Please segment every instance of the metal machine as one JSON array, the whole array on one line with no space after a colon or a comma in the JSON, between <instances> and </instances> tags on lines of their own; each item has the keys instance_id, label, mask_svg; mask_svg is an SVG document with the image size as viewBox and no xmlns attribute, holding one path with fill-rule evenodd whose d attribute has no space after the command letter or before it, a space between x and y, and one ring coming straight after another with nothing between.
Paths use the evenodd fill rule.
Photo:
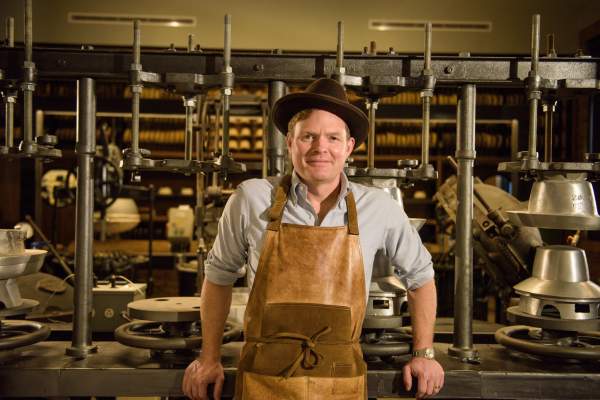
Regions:
<instances>
[{"instance_id":1,"label":"metal machine","mask_svg":"<svg viewBox=\"0 0 600 400\"><path fill-rule=\"evenodd\" d=\"M16 280L18 276L28 275L38 272L42 265L46 254L46 250L25 249L24 245L25 237L25 232L15 229L0 229L0 362L19 354L13 350L47 339L51 330L46 326L36 322L11 319L6 317L23 316L35 308L39 304L36 300L22 299Z\"/></svg>"},{"instance_id":2,"label":"metal machine","mask_svg":"<svg viewBox=\"0 0 600 400\"><path fill-rule=\"evenodd\" d=\"M566 388L578 398L596 398L599 388L590 381L599 377L595 369L580 365L557 365L547 362L523 362L510 359L507 350L496 344L475 349L472 332L473 191L476 85L499 87L527 87L533 117L543 91L598 91L600 62L596 59L577 57L539 58L539 16L533 19L532 57L510 57L430 56L431 45L426 45L426 57L392 54L338 55L271 52L231 52L231 19L225 18L225 51L185 52L141 51L139 23L134 26L134 51L37 48L32 55L32 1L25 1L25 48L0 48L0 83L7 108L5 145L0 150L0 156L12 158L35 157L50 158L60 156L51 137L40 136L34 141L32 129L32 97L36 79L78 79L78 118L76 228L75 316L70 346L52 341L36 343L29 356L7 363L0 371L0 395L39 397L142 395L181 396L182 364L169 362L163 364L148 358L147 351L111 341L92 343L90 330L92 305L93 172L91 167L95 153L95 80L110 79L128 82L132 90L132 143L123 160L123 167L133 172L133 178L139 181L139 173L149 169L197 175L215 173L222 178L245 169L230 157L228 134L229 97L234 81L268 84L270 104L285 93L285 82L306 82L320 76L332 76L369 98L373 122L376 100L391 91L421 91L424 121L421 163L407 162L393 172L377 171L373 165L355 169L355 176L401 180L435 178L435 174L427 159L429 98L437 84L457 88L460 98L457 110L457 177L455 319L452 346L436 344L439 359L446 369L446 385L438 397L455 398L556 398ZM582 254L570 248L543 248L532 275L538 280L517 289L531 299L527 313L550 303L557 310L570 309L586 323L594 324L595 287L587 282ZM144 85L173 89L185 96L186 138L183 159L153 159L139 144L139 95ZM180 343L187 352L197 330L198 300L159 299L130 304L130 317L154 320L150 323L133 322L118 329L116 336L134 346L151 341L147 349L164 350L148 333ZM192 156L192 101L209 86L222 89L222 152L209 160ZM500 170L521 173L547 183L561 174L571 182L582 181L572 174L585 174L592 179L600 169L597 157L592 156L587 163L538 162L535 147L536 118L532 119L529 151L517 163L508 163ZM369 397L388 397L400 393L398 364L375 363L368 366ZM223 346L225 373L224 398L232 395L240 344L232 342ZM18 87L24 94L24 136L21 148L15 147L11 120ZM537 285L551 275L568 281L570 286L589 289L589 297L574 296L566 290L550 298L554 289ZM266 146L270 166L281 173L283 156L276 146L282 135L272 130ZM555 254L571 262L567 274L553 274ZM594 222L574 216L569 222L561 221L561 226L596 226ZM202 213L203 179L199 179L199 197L197 215ZM340 24L337 47L342 47L343 37ZM581 202L575 197L575 204L590 204L582 193ZM170 344L165 354L178 356ZM531 211L544 215L545 209L532 207ZM498 229L506 226L506 221L496 219ZM517 222L529 224L521 214ZM32 373L37 377L36 385L31 384ZM487 362L474 364L480 357ZM399 289L393 282L391 292Z\"/></svg>"},{"instance_id":3,"label":"metal machine","mask_svg":"<svg viewBox=\"0 0 600 400\"><path fill-rule=\"evenodd\" d=\"M502 328L495 333L496 341L508 347L536 355L572 359L597 361L600 357L600 347L597 346L600 328L598 313L600 302L600 287L590 280L585 252L576 246L576 239L567 245L545 245L537 248L531 277L513 286L520 299L519 305L508 308L508 317L512 322L526 325ZM555 103L553 88L542 88L543 81L539 75L539 40L540 20L538 15L533 18L531 69L529 73L527 89L530 111L528 151L519 152L519 161L500 163L498 170L504 172L516 172L526 179L535 180L526 209L509 210L507 214L512 223L520 226L568 230L600 230L600 217L597 212L596 201L591 182L600 178L600 156L587 153L585 162L553 162L552 151L552 115ZM544 161L539 160L537 150L537 110L541 100L552 107L544 107L546 118L544 141Z\"/></svg>"}]
</instances>

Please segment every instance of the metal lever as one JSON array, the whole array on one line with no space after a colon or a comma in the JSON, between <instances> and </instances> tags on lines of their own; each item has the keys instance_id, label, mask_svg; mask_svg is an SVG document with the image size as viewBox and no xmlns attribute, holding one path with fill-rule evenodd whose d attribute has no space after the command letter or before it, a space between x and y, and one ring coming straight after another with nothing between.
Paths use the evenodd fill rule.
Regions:
<instances>
[{"instance_id":1,"label":"metal lever","mask_svg":"<svg viewBox=\"0 0 600 400\"><path fill-rule=\"evenodd\" d=\"M366 103L366 107L368 110L369 128L367 142L368 147L367 162L367 168L372 169L374 168L375 154L375 133L376 111L378 107L378 98L367 98Z\"/></svg>"}]
</instances>

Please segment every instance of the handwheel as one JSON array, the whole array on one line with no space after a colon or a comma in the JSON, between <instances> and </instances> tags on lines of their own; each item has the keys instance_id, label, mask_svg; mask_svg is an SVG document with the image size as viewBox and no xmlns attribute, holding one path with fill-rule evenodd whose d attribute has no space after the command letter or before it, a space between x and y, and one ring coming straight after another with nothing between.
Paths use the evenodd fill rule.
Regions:
<instances>
[{"instance_id":1,"label":"handwheel","mask_svg":"<svg viewBox=\"0 0 600 400\"><path fill-rule=\"evenodd\" d=\"M115 331L115 339L119 342L128 346L154 350L175 350L200 349L202 342L202 337L190 329L180 329L183 327L191 327L191 323L169 323L149 321L133 321L120 326ZM225 331L223 337L223 344L238 339L241 335L242 331L240 326L231 322L227 322L225 326ZM174 330L181 332L189 332L176 337L168 332Z\"/></svg>"}]
</instances>

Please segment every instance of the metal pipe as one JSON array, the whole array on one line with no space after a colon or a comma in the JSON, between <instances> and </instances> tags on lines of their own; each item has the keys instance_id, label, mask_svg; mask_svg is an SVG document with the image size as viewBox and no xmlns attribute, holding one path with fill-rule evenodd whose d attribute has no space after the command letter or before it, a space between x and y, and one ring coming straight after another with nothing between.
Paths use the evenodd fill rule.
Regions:
<instances>
[{"instance_id":1,"label":"metal pipe","mask_svg":"<svg viewBox=\"0 0 600 400\"><path fill-rule=\"evenodd\" d=\"M344 26L343 21L338 21L337 28L337 38L336 61L336 71L339 85L344 85L344 80L345 70L343 66L344 58L343 50L344 44Z\"/></svg>"},{"instance_id":2,"label":"metal pipe","mask_svg":"<svg viewBox=\"0 0 600 400\"><path fill-rule=\"evenodd\" d=\"M276 127L272 118L268 118L268 128L266 144L267 148L267 176L280 176L284 174L285 170L286 144L284 135L288 132L282 132ZM286 94L287 87L284 81L272 81L269 83L268 94L268 100L269 108L272 109L276 101Z\"/></svg>"},{"instance_id":3,"label":"metal pipe","mask_svg":"<svg viewBox=\"0 0 600 400\"><path fill-rule=\"evenodd\" d=\"M337 26L337 37L336 60L336 68L342 68L343 66L343 59L344 57L343 52L344 28L343 21L338 21Z\"/></svg>"},{"instance_id":4,"label":"metal pipe","mask_svg":"<svg viewBox=\"0 0 600 400\"><path fill-rule=\"evenodd\" d=\"M14 18L12 17L7 17L6 20L6 42L7 46L11 48L14 47Z\"/></svg>"},{"instance_id":5,"label":"metal pipe","mask_svg":"<svg viewBox=\"0 0 600 400\"><path fill-rule=\"evenodd\" d=\"M543 110L545 114L545 124L544 128L545 132L544 139L544 157L545 161L549 163L552 162L553 133L553 117L555 109L556 102L552 100L546 104L543 104Z\"/></svg>"},{"instance_id":6,"label":"metal pipe","mask_svg":"<svg viewBox=\"0 0 600 400\"><path fill-rule=\"evenodd\" d=\"M367 143L368 147L367 162L367 167L371 169L375 168L374 161L375 163L375 143L376 111L378 107L378 100L374 99L366 99L366 106L368 110L369 126L368 136Z\"/></svg>"},{"instance_id":7,"label":"metal pipe","mask_svg":"<svg viewBox=\"0 0 600 400\"><path fill-rule=\"evenodd\" d=\"M429 153L430 131L430 111L431 97L425 96L421 99L423 100L422 107L422 133L421 137L422 141L421 146L421 166L424 167L429 164Z\"/></svg>"},{"instance_id":8,"label":"metal pipe","mask_svg":"<svg viewBox=\"0 0 600 400\"><path fill-rule=\"evenodd\" d=\"M32 8L32 0L26 0L24 14L24 28L25 56L23 67L23 80L21 84L21 88L23 92L23 143L22 150L26 153L34 153L37 147L33 141L33 92L35 88L34 80L35 66L32 60L32 39L33 35Z\"/></svg>"},{"instance_id":9,"label":"metal pipe","mask_svg":"<svg viewBox=\"0 0 600 400\"><path fill-rule=\"evenodd\" d=\"M16 101L16 97L9 95L11 94L6 94L4 98L5 108L5 146L9 148L14 147L14 105Z\"/></svg>"},{"instance_id":10,"label":"metal pipe","mask_svg":"<svg viewBox=\"0 0 600 400\"><path fill-rule=\"evenodd\" d=\"M458 200L456 222L455 273L454 333L453 338L453 345L449 349L449 354L459 358L463 361L473 361L478 359L477 351L473 347L472 317L473 307L473 240L472 230L473 208L473 167L475 156L476 85L468 84L463 86L457 109L457 145L456 156L458 164L457 181L457 196Z\"/></svg>"},{"instance_id":11,"label":"metal pipe","mask_svg":"<svg viewBox=\"0 0 600 400\"><path fill-rule=\"evenodd\" d=\"M540 14L535 14L532 19L531 52L531 69L529 75L530 82L529 85L529 128L528 153L529 159L537 159L537 125L538 127L537 115L538 105L541 94L539 90L539 77L538 73L539 59L540 27Z\"/></svg>"},{"instance_id":12,"label":"metal pipe","mask_svg":"<svg viewBox=\"0 0 600 400\"><path fill-rule=\"evenodd\" d=\"M427 22L425 28L425 48L424 65L424 69L426 70L430 70L431 68L431 63L432 41L432 26L431 22Z\"/></svg>"},{"instance_id":13,"label":"metal pipe","mask_svg":"<svg viewBox=\"0 0 600 400\"><path fill-rule=\"evenodd\" d=\"M423 75L424 79L424 88L421 92L422 102L422 123L421 146L421 161L420 168L426 168L429 163L430 122L430 117L431 99L433 95L434 83L433 73L431 69L432 32L432 26L431 22L427 22L425 28L425 42Z\"/></svg>"},{"instance_id":14,"label":"metal pipe","mask_svg":"<svg viewBox=\"0 0 600 400\"><path fill-rule=\"evenodd\" d=\"M32 19L32 0L25 0L24 24L24 28L25 56L25 62L32 62L32 40L33 36Z\"/></svg>"},{"instance_id":15,"label":"metal pipe","mask_svg":"<svg viewBox=\"0 0 600 400\"><path fill-rule=\"evenodd\" d=\"M185 124L184 147L184 159L188 161L192 161L193 145L193 118L194 112L196 105L196 101L195 97L189 98L184 97L183 101L185 109Z\"/></svg>"},{"instance_id":16,"label":"metal pipe","mask_svg":"<svg viewBox=\"0 0 600 400\"><path fill-rule=\"evenodd\" d=\"M139 128L140 106L140 97L142 89L138 75L131 84L132 96L132 133L131 150L135 157L139 154ZM132 68L133 71L141 71L141 39L140 24L139 20L135 20L134 23L133 63Z\"/></svg>"},{"instance_id":17,"label":"metal pipe","mask_svg":"<svg viewBox=\"0 0 600 400\"><path fill-rule=\"evenodd\" d=\"M223 124L222 156L229 156L229 126L230 104L230 95L232 94L233 84L233 77L231 65L231 17L228 13L224 19L224 50L223 67L224 81L222 89Z\"/></svg>"},{"instance_id":18,"label":"metal pipe","mask_svg":"<svg viewBox=\"0 0 600 400\"><path fill-rule=\"evenodd\" d=\"M538 71L539 61L539 56L540 34L540 14L535 14L532 18L531 46L531 70L537 75Z\"/></svg>"},{"instance_id":19,"label":"metal pipe","mask_svg":"<svg viewBox=\"0 0 600 400\"><path fill-rule=\"evenodd\" d=\"M77 147L77 157L78 163L75 226L75 297L72 344L66 351L67 355L77 358L85 358L88 354L98 349L92 344L91 333L91 328L93 273L93 231L94 179L95 129L95 81L90 78L83 78L78 82Z\"/></svg>"}]
</instances>

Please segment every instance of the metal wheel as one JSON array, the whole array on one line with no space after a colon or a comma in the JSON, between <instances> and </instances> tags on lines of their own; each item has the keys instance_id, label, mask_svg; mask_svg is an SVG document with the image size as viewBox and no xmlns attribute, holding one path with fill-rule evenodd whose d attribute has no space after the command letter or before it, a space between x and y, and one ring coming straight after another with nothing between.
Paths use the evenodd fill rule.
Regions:
<instances>
[{"instance_id":1,"label":"metal wheel","mask_svg":"<svg viewBox=\"0 0 600 400\"><path fill-rule=\"evenodd\" d=\"M388 357L409 354L411 350L412 336L404 332L397 330L392 331L376 332L365 333L362 337L361 347L365 357Z\"/></svg>"},{"instance_id":2,"label":"metal wheel","mask_svg":"<svg viewBox=\"0 0 600 400\"><path fill-rule=\"evenodd\" d=\"M198 349L201 347L202 341L199 324L184 322L169 323L145 321L135 321L119 326L115 331L115 339L121 343L128 346L154 350L183 350ZM225 331L223 337L223 344L240 338L242 331L240 326L231 322L227 322L225 326Z\"/></svg>"},{"instance_id":3,"label":"metal wheel","mask_svg":"<svg viewBox=\"0 0 600 400\"><path fill-rule=\"evenodd\" d=\"M17 320L5 320L0 322L0 350L9 350L33 344L45 340L50 334L50 328L38 322Z\"/></svg>"},{"instance_id":4,"label":"metal wheel","mask_svg":"<svg viewBox=\"0 0 600 400\"><path fill-rule=\"evenodd\" d=\"M528 326L521 325L504 327L495 332L495 337L496 341L508 348L535 355L545 357L551 357L565 359L596 361L600 360L600 332L569 332L545 330Z\"/></svg>"},{"instance_id":5,"label":"metal wheel","mask_svg":"<svg viewBox=\"0 0 600 400\"><path fill-rule=\"evenodd\" d=\"M121 191L123 177L122 170L115 164L107 158L99 156L94 156L94 200L95 208L103 210L107 208L116 201ZM75 165L68 173L65 181L67 186L72 176L77 176L76 167ZM76 191L71 188L67 188L67 192L71 199L75 200Z\"/></svg>"}]
</instances>

